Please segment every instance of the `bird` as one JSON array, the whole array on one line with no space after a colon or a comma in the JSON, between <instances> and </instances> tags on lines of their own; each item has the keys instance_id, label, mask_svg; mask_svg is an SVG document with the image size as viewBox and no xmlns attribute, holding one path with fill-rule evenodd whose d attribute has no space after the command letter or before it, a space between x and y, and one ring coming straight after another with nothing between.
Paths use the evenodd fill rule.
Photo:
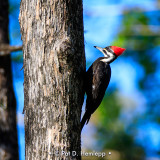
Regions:
<instances>
[{"instance_id":1,"label":"bird","mask_svg":"<svg viewBox=\"0 0 160 160\"><path fill-rule=\"evenodd\" d=\"M111 76L111 70L110 63L111 63L121 55L126 49L115 46L108 46L104 48L99 47L97 46L93 46L101 52L103 53L104 57L101 57L99 58L95 61L93 63L89 68L85 75L85 91L87 96L86 103L85 112L83 117L81 121L81 132L84 126L86 122L87 125L89 121L91 116L99 106L101 103L105 94L105 92L109 84Z\"/></svg>"}]
</instances>

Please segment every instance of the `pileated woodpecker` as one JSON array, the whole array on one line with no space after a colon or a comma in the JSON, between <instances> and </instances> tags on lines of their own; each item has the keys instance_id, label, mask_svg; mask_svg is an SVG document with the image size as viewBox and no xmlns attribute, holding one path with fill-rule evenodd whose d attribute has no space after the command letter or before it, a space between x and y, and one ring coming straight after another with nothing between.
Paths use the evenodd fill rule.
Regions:
<instances>
[{"instance_id":1,"label":"pileated woodpecker","mask_svg":"<svg viewBox=\"0 0 160 160\"><path fill-rule=\"evenodd\" d=\"M110 81L111 73L110 63L112 62L126 50L123 48L118 47L114 46L110 46L103 48L95 46L94 47L101 51L104 55L104 57L101 57L96 60L90 67L86 73L85 82L85 88L87 96L86 105L86 110L84 115L81 121L81 131L85 123L88 124L89 121L91 116L99 106L104 96L106 90Z\"/></svg>"}]
</instances>

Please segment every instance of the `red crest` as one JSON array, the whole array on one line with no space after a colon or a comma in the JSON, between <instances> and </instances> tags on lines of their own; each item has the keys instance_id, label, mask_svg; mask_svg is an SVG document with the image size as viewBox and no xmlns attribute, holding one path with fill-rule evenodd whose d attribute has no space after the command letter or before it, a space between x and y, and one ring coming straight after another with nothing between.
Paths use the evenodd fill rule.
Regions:
<instances>
[{"instance_id":1,"label":"red crest","mask_svg":"<svg viewBox=\"0 0 160 160\"><path fill-rule=\"evenodd\" d=\"M125 48L121 48L116 46L111 46L111 48L117 56L120 56L126 49Z\"/></svg>"}]
</instances>

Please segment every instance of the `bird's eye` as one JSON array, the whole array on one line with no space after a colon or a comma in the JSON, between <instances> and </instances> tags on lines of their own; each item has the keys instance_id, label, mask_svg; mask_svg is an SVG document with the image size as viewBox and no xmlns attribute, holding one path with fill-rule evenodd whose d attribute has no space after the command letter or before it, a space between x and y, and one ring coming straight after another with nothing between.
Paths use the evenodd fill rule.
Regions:
<instances>
[{"instance_id":1,"label":"bird's eye","mask_svg":"<svg viewBox=\"0 0 160 160\"><path fill-rule=\"evenodd\" d=\"M103 52L106 54L107 53L105 49L103 49Z\"/></svg>"}]
</instances>

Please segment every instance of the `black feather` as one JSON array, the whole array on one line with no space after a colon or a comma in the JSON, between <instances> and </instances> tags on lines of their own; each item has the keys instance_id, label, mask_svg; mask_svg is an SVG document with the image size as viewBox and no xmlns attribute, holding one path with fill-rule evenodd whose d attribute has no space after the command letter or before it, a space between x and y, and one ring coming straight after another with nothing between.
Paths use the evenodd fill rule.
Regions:
<instances>
[{"instance_id":1,"label":"black feather","mask_svg":"<svg viewBox=\"0 0 160 160\"><path fill-rule=\"evenodd\" d=\"M111 70L110 65L101 61L103 58L104 57L100 57L91 65L86 74L85 81L85 87L87 96L86 105L86 111L82 119L81 124L82 129L85 123L89 121L91 114L93 114L95 111L99 106L104 96L106 90L110 81L111 74Z\"/></svg>"}]
</instances>

